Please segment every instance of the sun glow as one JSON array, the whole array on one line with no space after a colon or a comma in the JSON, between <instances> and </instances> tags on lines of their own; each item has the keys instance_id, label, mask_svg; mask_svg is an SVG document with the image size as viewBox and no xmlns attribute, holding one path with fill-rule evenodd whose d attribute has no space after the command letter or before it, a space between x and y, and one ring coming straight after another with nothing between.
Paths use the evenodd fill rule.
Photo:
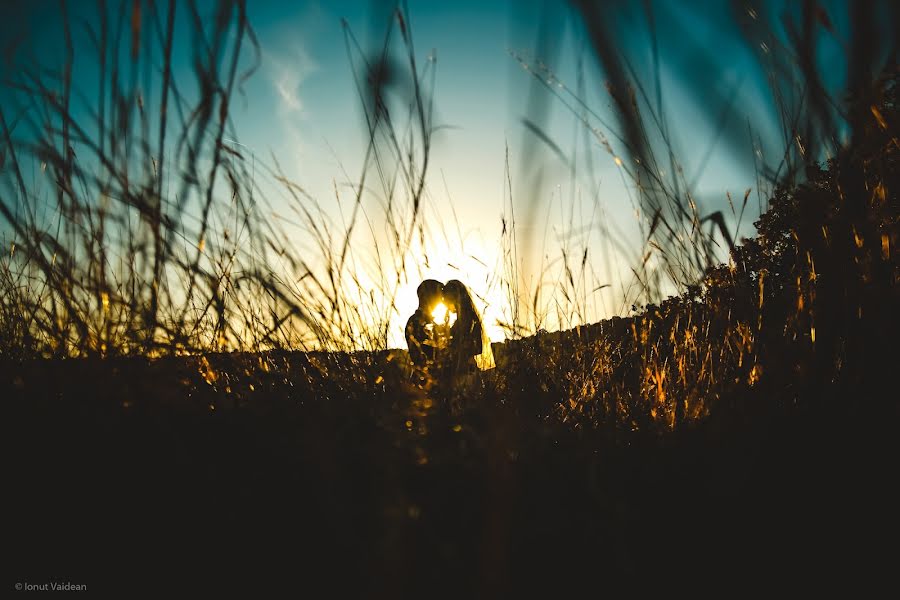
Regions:
<instances>
[{"instance_id":1,"label":"sun glow","mask_svg":"<svg viewBox=\"0 0 900 600\"><path fill-rule=\"evenodd\" d=\"M441 302L436 305L432 311L432 316L435 323L443 323L447 315L448 309L444 303Z\"/></svg>"},{"instance_id":2,"label":"sun glow","mask_svg":"<svg viewBox=\"0 0 900 600\"><path fill-rule=\"evenodd\" d=\"M441 325L445 324L449 326L453 325L457 317L456 312L449 310L447 306L443 302L439 302L434 308L431 313L434 323Z\"/></svg>"}]
</instances>

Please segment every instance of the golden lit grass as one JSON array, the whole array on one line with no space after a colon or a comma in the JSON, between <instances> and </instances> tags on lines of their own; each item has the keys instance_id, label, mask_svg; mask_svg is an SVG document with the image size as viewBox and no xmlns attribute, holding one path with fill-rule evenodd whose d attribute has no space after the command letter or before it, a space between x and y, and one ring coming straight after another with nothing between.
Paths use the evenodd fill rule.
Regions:
<instances>
[{"instance_id":1,"label":"golden lit grass","mask_svg":"<svg viewBox=\"0 0 900 600\"><path fill-rule=\"evenodd\" d=\"M591 32L600 57L615 74L610 89L623 133L611 142L583 100L543 67L518 59L576 114L634 187L643 215L646 244L623 304L642 304L631 317L587 325L583 283L589 269L587 249L562 247L562 273L554 287L523 287L515 218L504 221L503 268L496 278L509 295L509 341L496 347L499 368L459 390L434 381L434 398L410 385L406 355L389 351L388 325L397 316L396 294L416 276L411 250L425 233L423 203L432 129L433 64L417 65L408 25L399 11L381 54L365 56L348 28L345 37L367 123L367 163L351 189L352 214L338 227L325 206L284 174L275 159L268 168L236 143L227 111L238 81L248 74L241 59L257 42L241 6L223 3L217 23L196 28L197 43L226 58L221 65L199 61L195 68L202 85L199 98L187 100L171 71L172 7L131 23L134 35L152 36L163 54L132 52L126 70L136 73L155 60L162 61L162 93L150 103L138 88L107 85L118 73L101 69L99 112L85 120L71 108L72 72L55 78L27 72L15 83L30 116L23 121L0 112L4 153L2 213L9 249L0 260L2 354L8 359L133 356L155 358L178 356L191 374L184 390L207 386L208 410L248 402L265 393L292 396L291 388L300 384L303 396L361 398L398 394L424 415L442 403L460 410L479 402L517 403L534 418L556 420L571 427L664 432L704 418L725 400L821 377L831 381L863 368L858 353L895 325L890 301L897 298L896 83L891 78L852 105L855 140L823 169L815 166L816 143L789 135L787 175L766 174L777 188L755 238L737 245L720 213L701 214L682 175L662 176L660 167L675 151L667 138L660 153L650 131L665 132L665 115L654 110L642 82L632 81L600 29ZM388 48L398 49L414 85L404 113L389 113L389 81L372 76L387 68ZM381 196L389 243L374 245L374 256L361 256L353 240L372 223L362 204L367 189ZM574 320L575 330L542 332L541 296L552 299L557 312ZM106 41L96 48L100 65L123 50ZM97 39L120 39L118 26L100 21ZM268 195L277 189L289 214L278 213ZM374 265L378 276L364 280L360 264ZM728 242L726 264L720 264L720 241ZM41 173L37 184L25 180L29 168ZM799 166L805 165L808 181L797 186ZM738 211L730 204L740 223L750 191Z\"/></svg>"}]
</instances>

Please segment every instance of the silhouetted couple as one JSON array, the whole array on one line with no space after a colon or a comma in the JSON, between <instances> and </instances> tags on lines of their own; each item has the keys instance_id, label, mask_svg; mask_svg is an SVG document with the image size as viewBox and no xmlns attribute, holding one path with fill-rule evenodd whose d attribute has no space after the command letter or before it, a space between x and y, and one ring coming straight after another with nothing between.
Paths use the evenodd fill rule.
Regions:
<instances>
[{"instance_id":1,"label":"silhouetted couple","mask_svg":"<svg viewBox=\"0 0 900 600\"><path fill-rule=\"evenodd\" d=\"M417 287L419 306L407 322L405 333L411 360L420 370L431 371L437 374L463 375L494 367L493 354L480 317L469 291L464 284L457 280L450 280L445 284L428 278Z\"/></svg>"}]
</instances>

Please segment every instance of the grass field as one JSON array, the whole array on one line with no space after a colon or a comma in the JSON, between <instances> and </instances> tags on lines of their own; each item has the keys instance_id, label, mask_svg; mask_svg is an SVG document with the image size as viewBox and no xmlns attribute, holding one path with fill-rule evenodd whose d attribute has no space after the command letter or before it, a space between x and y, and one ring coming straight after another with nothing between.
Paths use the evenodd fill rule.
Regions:
<instances>
[{"instance_id":1,"label":"grass field","mask_svg":"<svg viewBox=\"0 0 900 600\"><path fill-rule=\"evenodd\" d=\"M97 146L62 98L34 79L29 98L63 119L32 145L15 139L10 115L3 116L4 230L14 238L0 271L0 411L5 445L8 571L23 580L58 578L116 594L229 591L264 594L289 588L304 596L324 584L330 596L500 596L541 593L562 597L578 586L600 591L713 587L727 596L785 579L808 590L844 583L860 595L888 580L896 562L899 404L895 378L900 298L897 74L894 65L847 103L845 124L853 135L825 161L804 160L792 149L751 238L731 241L726 256L712 246L728 237L723 218L700 214L673 186L659 180L645 196L646 234L659 253L633 270L641 290L629 315L550 332L511 323L509 339L493 345L498 367L461 380L414 383L407 353L387 343L391 304L365 299L351 273L354 219L343 232L328 231L323 209L274 166L269 174L284 187L322 261L314 266L291 245L289 235L248 207L264 202L233 147L222 143L230 127L225 107L241 65L229 31L254 39L240 4L226 4L230 21L205 42L222 44L224 71L209 71L210 96L192 103L173 91L161 123L134 111L107 116L124 126ZM391 165L404 175L390 217L394 244L376 258L386 266L379 289L388 298L407 274L399 267L420 228L420 204L428 161L430 117L401 10L399 24L416 84L408 128L385 119L375 85L367 110L374 174ZM58 210L52 236L36 210L41 195L20 174L35 159L52 175ZM641 180L654 151L625 103L615 108L635 137L626 141L629 175ZM177 144L168 147L165 115L181 114ZM679 294L663 299L662 273L671 273ZM106 105L114 114L128 93L114 88ZM511 293L517 278L514 260L501 276ZM135 169L153 154L164 174ZM609 62L601 34L592 31L599 60ZM76 160L68 150L91 147L91 159ZM510 302L527 307L534 294L522 292ZM161 24L158 33L165 66L167 31ZM287 270L267 269L276 256Z\"/></svg>"}]
</instances>

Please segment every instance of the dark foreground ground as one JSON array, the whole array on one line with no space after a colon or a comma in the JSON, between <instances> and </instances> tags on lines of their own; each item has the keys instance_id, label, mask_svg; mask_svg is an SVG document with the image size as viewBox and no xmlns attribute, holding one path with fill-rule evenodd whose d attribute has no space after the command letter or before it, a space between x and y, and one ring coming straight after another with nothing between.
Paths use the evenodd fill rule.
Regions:
<instances>
[{"instance_id":1,"label":"dark foreground ground","mask_svg":"<svg viewBox=\"0 0 900 600\"><path fill-rule=\"evenodd\" d=\"M808 590L849 583L857 592L886 581L897 589L897 420L867 409L867 393L883 393L883 382L850 398L837 410L834 397L816 408L781 406L759 399L764 409L711 418L661 437L567 428L496 400L452 410L407 388L368 397L322 398L279 392L258 378L255 385L190 359L8 363L2 369L6 583L68 581L124 597L148 590L164 593L283 590L302 597L325 585L329 595L497 597L541 592L553 598L580 587L594 597L620 587L710 588L727 595L760 587L772 594L784 580ZM286 367L275 375L289 385L297 373Z\"/></svg>"}]
</instances>

